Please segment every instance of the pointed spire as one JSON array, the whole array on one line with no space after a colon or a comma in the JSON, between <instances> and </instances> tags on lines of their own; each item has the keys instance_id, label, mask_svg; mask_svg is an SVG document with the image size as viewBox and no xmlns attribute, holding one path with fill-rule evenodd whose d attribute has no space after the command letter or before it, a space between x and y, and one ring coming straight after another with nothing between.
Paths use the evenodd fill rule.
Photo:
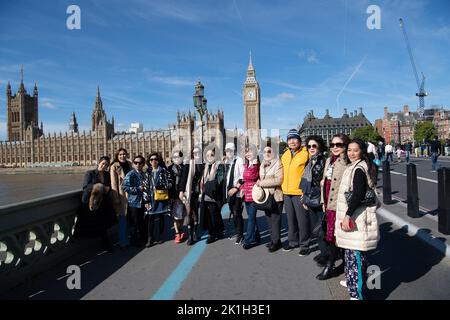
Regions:
<instances>
[{"instance_id":1,"label":"pointed spire","mask_svg":"<svg viewBox=\"0 0 450 320\"><path fill-rule=\"evenodd\" d=\"M24 92L26 91L24 86L23 79L23 64L21 67L21 82L19 88L19 92Z\"/></svg>"},{"instance_id":2,"label":"pointed spire","mask_svg":"<svg viewBox=\"0 0 450 320\"><path fill-rule=\"evenodd\" d=\"M8 80L6 91L7 96L10 96L11 94L11 86L9 81Z\"/></svg>"},{"instance_id":3,"label":"pointed spire","mask_svg":"<svg viewBox=\"0 0 450 320\"><path fill-rule=\"evenodd\" d=\"M37 96L38 94L37 82L35 80L34 85L34 96Z\"/></svg>"},{"instance_id":4,"label":"pointed spire","mask_svg":"<svg viewBox=\"0 0 450 320\"><path fill-rule=\"evenodd\" d=\"M101 99L99 86L97 86L97 93L95 105L95 109L103 110L102 105L102 101Z\"/></svg>"},{"instance_id":5,"label":"pointed spire","mask_svg":"<svg viewBox=\"0 0 450 320\"><path fill-rule=\"evenodd\" d=\"M248 67L248 71L254 71L254 67L252 61L252 55L250 50L250 55Z\"/></svg>"}]
</instances>

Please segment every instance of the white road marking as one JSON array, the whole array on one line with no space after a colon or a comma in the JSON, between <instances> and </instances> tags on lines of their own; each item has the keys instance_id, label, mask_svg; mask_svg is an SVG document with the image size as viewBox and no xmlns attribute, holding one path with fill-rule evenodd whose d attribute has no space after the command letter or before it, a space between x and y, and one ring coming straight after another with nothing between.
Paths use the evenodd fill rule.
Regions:
<instances>
[{"instance_id":1,"label":"white road marking","mask_svg":"<svg viewBox=\"0 0 450 320\"><path fill-rule=\"evenodd\" d=\"M67 274L61 277L57 278L57 281L61 280L69 276L69 274Z\"/></svg>"},{"instance_id":2,"label":"white road marking","mask_svg":"<svg viewBox=\"0 0 450 320\"><path fill-rule=\"evenodd\" d=\"M418 176L417 179L419 180L428 181L426 182L436 183L437 185L438 181L436 180L434 180ZM392 174L401 175L406 177L408 175L403 173L402 173L391 170L391 172Z\"/></svg>"},{"instance_id":3,"label":"white road marking","mask_svg":"<svg viewBox=\"0 0 450 320\"><path fill-rule=\"evenodd\" d=\"M81 267L92 262L93 261L88 261L84 263L80 265L78 266Z\"/></svg>"},{"instance_id":4,"label":"white road marking","mask_svg":"<svg viewBox=\"0 0 450 320\"><path fill-rule=\"evenodd\" d=\"M377 210L378 214L384 218L390 221L395 225L400 228L407 227L407 234L410 236L415 236L426 243L430 245L439 251L443 254L448 258L450 258L450 246L444 242L435 238L436 237L431 234L419 232L420 228L408 222L391 212L382 207Z\"/></svg>"},{"instance_id":5,"label":"white road marking","mask_svg":"<svg viewBox=\"0 0 450 320\"><path fill-rule=\"evenodd\" d=\"M407 203L404 203L404 201L406 202L407 200L401 198L396 196L392 195L392 198L397 200L399 201L398 204L403 207L406 208L407 208ZM438 222L438 218L437 215L435 216L428 214L426 214L421 217L426 217L436 222ZM425 212L428 212L433 211L429 209L421 206L419 206L419 209Z\"/></svg>"},{"instance_id":6,"label":"white road marking","mask_svg":"<svg viewBox=\"0 0 450 320\"><path fill-rule=\"evenodd\" d=\"M29 296L29 298L33 298L35 296L44 292L46 291L44 290L42 290L38 292Z\"/></svg>"}]
</instances>

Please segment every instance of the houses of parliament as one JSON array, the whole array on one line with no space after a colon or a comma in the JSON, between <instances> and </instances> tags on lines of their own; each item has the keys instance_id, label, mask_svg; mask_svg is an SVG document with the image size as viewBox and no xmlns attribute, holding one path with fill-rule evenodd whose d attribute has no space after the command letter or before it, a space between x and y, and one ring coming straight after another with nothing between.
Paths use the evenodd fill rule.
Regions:
<instances>
[{"instance_id":1,"label":"houses of parliament","mask_svg":"<svg viewBox=\"0 0 450 320\"><path fill-rule=\"evenodd\" d=\"M171 124L166 128L135 133L119 133L115 131L114 117L108 120L103 104L99 87L97 91L91 117L91 130L87 132L79 132L75 112L71 114L67 131L63 133L44 134L44 123L39 124L38 109L38 88L35 82L32 96L28 93L23 82L23 76L17 93L13 95L9 81L6 90L7 141L0 141L0 166L7 167L52 166L61 165L73 165L90 166L95 165L101 156L106 155L112 157L119 148L126 148L130 157L140 154L145 156L151 152L158 152L167 163L170 159L172 150L180 150L186 155L190 155L190 151L195 147L213 145L222 151L226 142L232 141L236 142L238 135L237 128L233 130L224 130L224 110L219 110L215 113L210 113L207 109L201 118L194 112L183 113L177 112L176 124ZM261 125L260 104L260 89L255 77L255 70L250 56L246 79L243 86L244 120L245 131L249 133L249 140L259 147ZM206 99L204 95L204 87L200 81L196 84L194 96L199 97L206 104Z\"/></svg>"}]
</instances>

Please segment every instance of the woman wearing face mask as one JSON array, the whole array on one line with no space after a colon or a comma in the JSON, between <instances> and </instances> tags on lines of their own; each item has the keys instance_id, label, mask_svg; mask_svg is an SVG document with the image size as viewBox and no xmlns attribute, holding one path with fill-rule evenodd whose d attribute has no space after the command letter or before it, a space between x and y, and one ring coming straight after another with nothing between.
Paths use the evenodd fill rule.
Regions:
<instances>
[{"instance_id":1,"label":"woman wearing face mask","mask_svg":"<svg viewBox=\"0 0 450 320\"><path fill-rule=\"evenodd\" d=\"M227 143L225 149L225 157L226 179L224 194L225 194L228 205L233 218L234 229L236 235L235 244L240 245L243 240L243 230L244 224L242 214L243 209L242 200L239 190L241 186L240 182L242 182L244 169L244 163L243 159L235 155L235 147L234 143ZM231 240L234 237L230 237Z\"/></svg>"},{"instance_id":2,"label":"woman wearing face mask","mask_svg":"<svg viewBox=\"0 0 450 320\"><path fill-rule=\"evenodd\" d=\"M283 193L281 189L283 178L283 166L279 159L277 159L272 148L267 146L264 150L264 159L260 167L259 174L260 179L256 183L257 186L264 188L264 191L273 196L275 203L274 207L270 210L265 210L265 213L271 235L271 242L268 248L268 252L274 252L282 248L280 237L281 231L281 218L283 207Z\"/></svg>"},{"instance_id":3,"label":"woman wearing face mask","mask_svg":"<svg viewBox=\"0 0 450 320\"><path fill-rule=\"evenodd\" d=\"M127 158L128 155L126 149L120 148L115 155L113 165L112 163L110 172L111 178L111 194L115 211L118 216L119 226L119 245L122 249L127 247L129 244L127 229L127 203L128 203L125 191L122 190L121 186L127 173L133 169L132 164Z\"/></svg>"},{"instance_id":4,"label":"woman wearing face mask","mask_svg":"<svg viewBox=\"0 0 450 320\"><path fill-rule=\"evenodd\" d=\"M206 242L209 244L223 237L224 225L221 213L221 209L223 198L223 194L224 170L224 166L217 161L216 161L214 149L209 149L206 154L206 165L204 169L203 176L200 184L201 190L201 199L200 218L201 228L208 231L208 238Z\"/></svg>"},{"instance_id":5,"label":"woman wearing face mask","mask_svg":"<svg viewBox=\"0 0 450 320\"><path fill-rule=\"evenodd\" d=\"M189 237L186 245L193 245L198 239L198 220L199 222L198 214L200 190L200 182L204 168L202 162L200 149L196 147L192 150L191 157L189 164L185 165L184 168L183 178L180 186L181 190L180 196L184 201L188 217L188 231Z\"/></svg>"},{"instance_id":6,"label":"woman wearing face mask","mask_svg":"<svg viewBox=\"0 0 450 320\"><path fill-rule=\"evenodd\" d=\"M335 263L339 256L340 250L336 247L334 234L336 215L336 209L339 187L341 183L342 176L347 166L347 147L350 141L349 137L343 134L334 135L330 144L330 156L326 161L321 184L322 191L321 196L322 209L325 213L326 223L326 228L325 239L320 241L325 246L320 248L321 252L314 259L320 267L324 268L320 274L316 278L320 280L325 280L336 275Z\"/></svg>"},{"instance_id":7,"label":"woman wearing face mask","mask_svg":"<svg viewBox=\"0 0 450 320\"><path fill-rule=\"evenodd\" d=\"M187 237L186 233L182 231L183 226L183 222L186 215L186 208L183 202L184 201L182 188L183 180L184 169L183 158L183 153L180 151L178 151L173 154L172 159L172 163L169 167L168 170L171 176L172 186L169 191L170 204L170 208L171 215L174 220L174 227L176 234L175 239L175 243L180 243L184 241Z\"/></svg>"},{"instance_id":8,"label":"woman wearing face mask","mask_svg":"<svg viewBox=\"0 0 450 320\"><path fill-rule=\"evenodd\" d=\"M351 300L362 300L366 298L366 292L367 268L368 264L367 259L367 252L376 248L379 237L378 224L376 215L377 203L376 195L368 204L366 197L367 191L371 191L375 196L376 179L376 168L368 156L365 142L360 139L353 139L348 146L347 155L351 163L344 172L339 190L336 211L336 220L335 224L336 232L336 243L338 247L345 249L345 253L344 257L346 284Z\"/></svg>"},{"instance_id":9,"label":"woman wearing face mask","mask_svg":"<svg viewBox=\"0 0 450 320\"><path fill-rule=\"evenodd\" d=\"M100 236L102 239L102 248L111 252L113 247L107 232L110 227L114 225L116 221L116 217L110 196L111 184L108 168L110 164L110 157L104 156L99 159L97 168L93 170L89 170L85 175L83 185L82 206L79 212L74 234L75 237L93 237ZM91 207L91 199L92 193L99 190L103 193L97 196L101 201L100 206L95 205Z\"/></svg>"},{"instance_id":10,"label":"woman wearing face mask","mask_svg":"<svg viewBox=\"0 0 450 320\"><path fill-rule=\"evenodd\" d=\"M260 162L255 149L256 148L246 147L245 152L245 161L243 177L244 182L243 187L241 190L241 197L243 198L248 218L247 223L247 230L243 244L243 248L247 250L260 243L260 234L256 219L257 209L254 205L252 195L252 191L253 187L259 179Z\"/></svg>"},{"instance_id":11,"label":"woman wearing face mask","mask_svg":"<svg viewBox=\"0 0 450 320\"><path fill-rule=\"evenodd\" d=\"M309 136L306 140L306 145L309 155L309 159L305 168L300 184L300 188L303 192L301 199L301 203L309 216L310 230L313 237L317 237L318 245L322 252L324 252L325 248L322 225L322 220L324 213L322 210L321 199L321 189L320 185L323 175L326 159L323 153L325 149L325 144L323 140L320 136Z\"/></svg>"}]
</instances>

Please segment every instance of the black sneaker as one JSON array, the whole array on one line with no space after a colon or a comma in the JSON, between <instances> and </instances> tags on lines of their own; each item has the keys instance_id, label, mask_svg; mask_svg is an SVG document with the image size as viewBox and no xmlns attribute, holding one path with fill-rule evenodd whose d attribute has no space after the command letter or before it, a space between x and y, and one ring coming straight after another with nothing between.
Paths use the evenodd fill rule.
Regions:
<instances>
[{"instance_id":1,"label":"black sneaker","mask_svg":"<svg viewBox=\"0 0 450 320\"><path fill-rule=\"evenodd\" d=\"M288 252L292 251L293 249L298 248L298 245L294 246L288 245L284 247L283 250L283 251Z\"/></svg>"},{"instance_id":2,"label":"black sneaker","mask_svg":"<svg viewBox=\"0 0 450 320\"><path fill-rule=\"evenodd\" d=\"M216 239L215 237L210 235L210 237L209 235L206 241L207 244L213 243Z\"/></svg>"},{"instance_id":3,"label":"black sneaker","mask_svg":"<svg viewBox=\"0 0 450 320\"><path fill-rule=\"evenodd\" d=\"M277 251L282 248L282 246L280 242L272 244L271 245L268 249L269 252L272 253Z\"/></svg>"},{"instance_id":4,"label":"black sneaker","mask_svg":"<svg viewBox=\"0 0 450 320\"><path fill-rule=\"evenodd\" d=\"M306 256L310 254L310 250L308 249L301 249L299 252L299 256Z\"/></svg>"},{"instance_id":5,"label":"black sneaker","mask_svg":"<svg viewBox=\"0 0 450 320\"><path fill-rule=\"evenodd\" d=\"M235 243L235 245L241 245L243 241L243 236L239 236L241 235L237 236Z\"/></svg>"}]
</instances>

